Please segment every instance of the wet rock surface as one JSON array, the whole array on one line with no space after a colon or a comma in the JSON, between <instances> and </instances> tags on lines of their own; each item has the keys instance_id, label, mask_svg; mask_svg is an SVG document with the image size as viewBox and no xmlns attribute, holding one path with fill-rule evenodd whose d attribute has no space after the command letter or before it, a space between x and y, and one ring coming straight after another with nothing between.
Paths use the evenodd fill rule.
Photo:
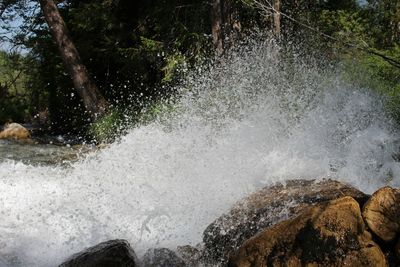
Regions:
<instances>
[{"instance_id":1,"label":"wet rock surface","mask_svg":"<svg viewBox=\"0 0 400 267\"><path fill-rule=\"evenodd\" d=\"M371 231L375 234L382 240L386 242L390 242L395 240L398 235L400 231L400 190L389 187L384 187L375 192L368 201L365 205L363 209L363 215L364 219Z\"/></svg>"},{"instance_id":2,"label":"wet rock surface","mask_svg":"<svg viewBox=\"0 0 400 267\"><path fill-rule=\"evenodd\" d=\"M145 254L141 262L143 267L170 267L174 266L175 267L183 267L187 266L184 260L180 257L173 251L169 249L165 248L158 248L156 249L149 249Z\"/></svg>"},{"instance_id":3,"label":"wet rock surface","mask_svg":"<svg viewBox=\"0 0 400 267\"><path fill-rule=\"evenodd\" d=\"M371 235L366 229L358 202L351 197L345 197L304 209L299 216L293 219L287 220L277 224L246 241L230 259L228 266L234 267L255 266L366 266L388 266L385 257L379 246L373 241Z\"/></svg>"},{"instance_id":4,"label":"wet rock surface","mask_svg":"<svg viewBox=\"0 0 400 267\"><path fill-rule=\"evenodd\" d=\"M200 246L195 247L187 245L185 246L178 246L177 248L177 252L180 256L185 262L187 266L202 266L201 258L202 254L202 247Z\"/></svg>"},{"instance_id":5,"label":"wet rock surface","mask_svg":"<svg viewBox=\"0 0 400 267\"><path fill-rule=\"evenodd\" d=\"M136 257L135 253L128 242L124 240L109 240L111 241L104 242L92 247L85 250L72 256L66 262L62 263L59 267L136 267L138 266Z\"/></svg>"},{"instance_id":6,"label":"wet rock surface","mask_svg":"<svg viewBox=\"0 0 400 267\"><path fill-rule=\"evenodd\" d=\"M93 267L134 266L153 267L218 266L241 267L285 266L289 267L312 266L330 267L337 266L400 266L399 207L399 190L388 187L384 187L374 193L371 197L348 185L332 180L294 180L264 188L239 202L226 214L214 221L204 232L204 242L195 247L189 246L182 246L172 250L165 248L149 249L140 261L137 260L135 254L127 242L123 240L114 240L105 242L74 255L60 267L80 266Z\"/></svg>"},{"instance_id":7,"label":"wet rock surface","mask_svg":"<svg viewBox=\"0 0 400 267\"><path fill-rule=\"evenodd\" d=\"M253 236L261 230L266 228L278 222L295 216L311 205L339 198L345 196L350 196L362 204L367 201L368 196L360 191L348 185L336 181L325 179L327 180L294 180L288 181L283 184L279 183L273 186L267 187L251 195L239 202L232 208L230 212L220 217L207 227L203 235L204 248L203 260L210 263L222 263L226 262L231 252L238 248L245 240Z\"/></svg>"}]
</instances>

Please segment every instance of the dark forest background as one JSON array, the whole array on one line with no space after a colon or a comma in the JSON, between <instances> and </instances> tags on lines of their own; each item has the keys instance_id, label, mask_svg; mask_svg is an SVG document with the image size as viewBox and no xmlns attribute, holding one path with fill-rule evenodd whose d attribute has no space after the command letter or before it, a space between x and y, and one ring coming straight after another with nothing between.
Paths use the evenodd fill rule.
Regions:
<instances>
[{"instance_id":1,"label":"dark forest background","mask_svg":"<svg viewBox=\"0 0 400 267\"><path fill-rule=\"evenodd\" d=\"M256 31L261 31L277 40L284 47L301 47L302 52L347 67L350 77L357 78L361 72L370 77L376 90L388 97L388 107L395 118L400 118L400 0L369 0L365 2L349 0L276 0L272 1L238 0L216 0L212 1L188 0L74 0L58 1L57 6L84 63L91 77L110 105L109 112L94 124L87 114L66 70L43 15L38 1L4 0L0 5L0 37L3 44L0 54L0 125L10 121L36 123L48 132L78 134L100 138L108 135L111 126L122 122L127 115L132 121L138 121L143 110L155 110L158 103L174 95L174 85L180 82L188 69L212 59L224 57L231 47L252 35Z\"/></svg>"}]
</instances>

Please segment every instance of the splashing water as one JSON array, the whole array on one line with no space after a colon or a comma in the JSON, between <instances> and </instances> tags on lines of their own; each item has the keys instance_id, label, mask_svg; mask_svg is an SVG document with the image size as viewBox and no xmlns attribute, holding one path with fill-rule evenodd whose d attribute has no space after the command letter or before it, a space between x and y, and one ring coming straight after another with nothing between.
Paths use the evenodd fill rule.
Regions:
<instances>
[{"instance_id":1,"label":"splashing water","mask_svg":"<svg viewBox=\"0 0 400 267\"><path fill-rule=\"evenodd\" d=\"M343 81L340 74L330 68L323 70L295 60L290 63L284 61L278 47L269 41L247 47L224 62L191 75L180 89L181 96L173 111L162 115L153 123L132 129L120 140L109 147L67 167L53 166L34 166L13 161L0 161L0 266L55 266L74 252L108 239L121 238L128 239L139 254L151 247L171 247L201 242L202 230L241 197L263 186L286 179L332 177L352 184L368 192L386 184L399 185L399 164L391 157L397 150L398 137L385 113L378 97L366 90Z\"/></svg>"}]
</instances>

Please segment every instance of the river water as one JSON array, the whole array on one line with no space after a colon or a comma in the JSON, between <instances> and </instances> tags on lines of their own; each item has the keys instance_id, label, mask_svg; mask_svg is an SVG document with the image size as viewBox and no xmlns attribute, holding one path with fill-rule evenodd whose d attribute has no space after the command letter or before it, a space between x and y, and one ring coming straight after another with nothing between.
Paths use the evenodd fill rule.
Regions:
<instances>
[{"instance_id":1,"label":"river water","mask_svg":"<svg viewBox=\"0 0 400 267\"><path fill-rule=\"evenodd\" d=\"M87 152L95 150L94 146L77 145L59 144L55 145L50 142L44 143L33 141L23 142L18 142L10 140L0 140L0 156L1 154L0 162L21 162L30 165L61 165L66 164L68 165L77 160L81 157L86 155Z\"/></svg>"},{"instance_id":2,"label":"river water","mask_svg":"<svg viewBox=\"0 0 400 267\"><path fill-rule=\"evenodd\" d=\"M398 132L385 113L381 99L369 90L346 80L339 70L310 63L294 57L290 63L283 63L279 48L270 42L248 46L221 64L197 69L178 89L181 96L166 113L160 115L154 122L130 129L126 135L105 149L89 153L70 164L34 163L25 160L41 152L53 155L54 146L34 147L18 147L24 156L13 156L9 149L12 145L0 145L0 266L55 266L74 252L108 239L119 238L128 239L139 256L151 247L168 247L173 249L180 245L197 245L204 229L236 201L263 186L286 179L331 177L351 184L369 193L383 185L399 185L399 165L394 156L398 151Z\"/></svg>"}]
</instances>

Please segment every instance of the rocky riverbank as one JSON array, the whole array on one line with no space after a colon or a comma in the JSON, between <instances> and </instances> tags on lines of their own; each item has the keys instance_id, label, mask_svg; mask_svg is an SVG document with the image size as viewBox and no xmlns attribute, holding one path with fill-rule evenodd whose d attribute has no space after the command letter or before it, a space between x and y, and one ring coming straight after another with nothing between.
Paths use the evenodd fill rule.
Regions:
<instances>
[{"instance_id":1,"label":"rocky riverbank","mask_svg":"<svg viewBox=\"0 0 400 267\"><path fill-rule=\"evenodd\" d=\"M174 251L164 248L150 249L140 260L126 240L113 240L105 242L72 256L59 266L65 267L80 266L90 267L113 266L164 266L229 266L233 267L264 266L400 266L400 190L387 187L382 188L370 196L348 185L332 180L293 180L267 187L238 202L229 212L218 218L204 230L202 243L195 247L185 246L178 248Z\"/></svg>"},{"instance_id":2,"label":"rocky riverbank","mask_svg":"<svg viewBox=\"0 0 400 267\"><path fill-rule=\"evenodd\" d=\"M100 145L82 144L83 140L73 136L47 135L28 125L23 125L16 123L11 123L1 127L0 125L0 162L10 160L21 162L28 164L39 165L69 164L80 158L84 157L90 153L102 148Z\"/></svg>"}]
</instances>

